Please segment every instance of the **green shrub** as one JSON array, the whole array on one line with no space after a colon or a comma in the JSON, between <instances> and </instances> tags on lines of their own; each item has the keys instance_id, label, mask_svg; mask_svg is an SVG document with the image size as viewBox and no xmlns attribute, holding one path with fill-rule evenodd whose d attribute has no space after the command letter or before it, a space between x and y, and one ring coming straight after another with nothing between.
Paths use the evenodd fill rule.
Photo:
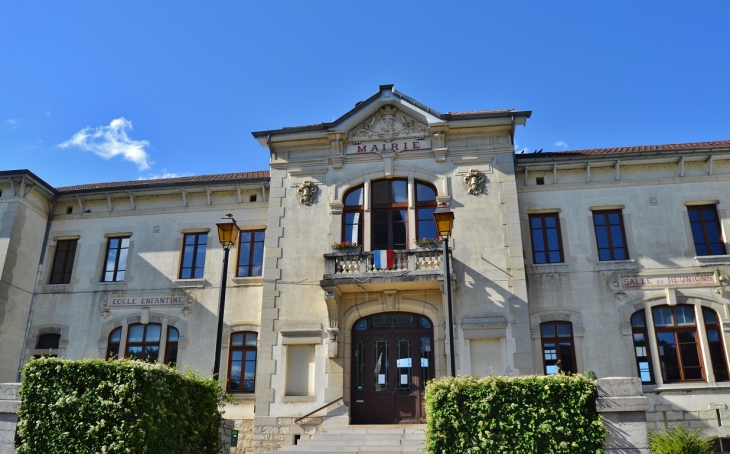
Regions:
<instances>
[{"instance_id":1,"label":"green shrub","mask_svg":"<svg viewBox=\"0 0 730 454\"><path fill-rule=\"evenodd\" d=\"M690 432L678 425L672 428L662 432L649 432L650 451L654 454L713 454L714 452L712 440L699 436L697 433L700 429Z\"/></svg>"},{"instance_id":2,"label":"green shrub","mask_svg":"<svg viewBox=\"0 0 730 454\"><path fill-rule=\"evenodd\" d=\"M218 383L211 379L203 379L192 373L183 373L165 366L129 360L106 361L98 359L75 361L52 358L42 358L31 361L24 369L24 379L20 391L22 401L18 416L19 454L92 453L185 453L195 454L219 452L221 443L218 431L222 423L219 404L227 398Z\"/></svg>"},{"instance_id":3,"label":"green shrub","mask_svg":"<svg viewBox=\"0 0 730 454\"><path fill-rule=\"evenodd\" d=\"M580 454L600 452L606 430L602 423L602 419L595 410L596 390L594 382L580 375L532 376L514 377L492 376L481 379L470 377L450 378L430 381L426 389L427 422L426 449L429 453L444 454L476 453L545 454Z\"/></svg>"}]
</instances>

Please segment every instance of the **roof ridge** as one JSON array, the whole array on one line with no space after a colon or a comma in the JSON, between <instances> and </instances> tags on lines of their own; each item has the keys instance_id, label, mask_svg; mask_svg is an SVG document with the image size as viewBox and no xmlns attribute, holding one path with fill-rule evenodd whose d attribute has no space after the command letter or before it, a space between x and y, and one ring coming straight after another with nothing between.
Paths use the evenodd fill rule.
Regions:
<instances>
[{"instance_id":1,"label":"roof ridge","mask_svg":"<svg viewBox=\"0 0 730 454\"><path fill-rule=\"evenodd\" d=\"M722 141L698 142L679 143L650 145L644 145L600 148L556 151L540 153L541 156L550 155L578 154L587 155L621 154L624 153L636 153L650 151L666 151L699 148L730 147L730 140L720 140ZM535 153L521 154L519 156L525 157L535 155Z\"/></svg>"},{"instance_id":2,"label":"roof ridge","mask_svg":"<svg viewBox=\"0 0 730 454\"><path fill-rule=\"evenodd\" d=\"M145 186L169 183L204 182L209 181L222 181L240 179L250 179L269 178L271 173L267 170L265 171L237 172L233 173L185 176L168 178L129 180L113 182L103 182L66 186L55 188L58 192L66 192L78 190L108 188L129 186L127 187Z\"/></svg>"}]
</instances>

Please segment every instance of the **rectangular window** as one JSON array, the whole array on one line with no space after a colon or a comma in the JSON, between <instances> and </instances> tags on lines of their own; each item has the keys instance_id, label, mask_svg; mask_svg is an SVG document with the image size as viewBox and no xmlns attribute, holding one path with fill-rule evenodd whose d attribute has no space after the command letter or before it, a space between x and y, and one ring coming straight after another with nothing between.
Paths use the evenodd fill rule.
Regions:
<instances>
[{"instance_id":1,"label":"rectangular window","mask_svg":"<svg viewBox=\"0 0 730 454\"><path fill-rule=\"evenodd\" d=\"M130 238L128 237L108 238L104 272L102 278L102 282L109 282L124 281Z\"/></svg>"},{"instance_id":2,"label":"rectangular window","mask_svg":"<svg viewBox=\"0 0 730 454\"><path fill-rule=\"evenodd\" d=\"M50 284L66 284L70 283L74 260L78 239L74 239L72 240L61 240L57 242L56 249L51 272Z\"/></svg>"},{"instance_id":3,"label":"rectangular window","mask_svg":"<svg viewBox=\"0 0 730 454\"><path fill-rule=\"evenodd\" d=\"M182 255L180 277L182 279L187 279L202 278L204 274L204 270L207 241L207 233L192 233L184 235L184 243Z\"/></svg>"},{"instance_id":4,"label":"rectangular window","mask_svg":"<svg viewBox=\"0 0 730 454\"><path fill-rule=\"evenodd\" d=\"M237 271L236 275L239 277L258 276L262 276L262 271L264 244L265 233L262 229L257 231L241 231L240 236L239 251Z\"/></svg>"},{"instance_id":5,"label":"rectangular window","mask_svg":"<svg viewBox=\"0 0 730 454\"><path fill-rule=\"evenodd\" d=\"M604 211L593 211L593 218L598 249L599 261L625 260L629 259L623 222L622 210L606 210Z\"/></svg>"},{"instance_id":6,"label":"rectangular window","mask_svg":"<svg viewBox=\"0 0 730 454\"><path fill-rule=\"evenodd\" d=\"M253 332L237 332L231 334L230 343L229 379L228 384L228 392L255 392L255 378L257 347L257 333Z\"/></svg>"},{"instance_id":7,"label":"rectangular window","mask_svg":"<svg viewBox=\"0 0 730 454\"><path fill-rule=\"evenodd\" d=\"M718 255L726 255L726 249L722 235L721 228L715 205L702 205L700 206L688 206L688 214L696 252L697 256Z\"/></svg>"},{"instance_id":8,"label":"rectangular window","mask_svg":"<svg viewBox=\"0 0 730 454\"><path fill-rule=\"evenodd\" d=\"M533 260L535 264L554 263L561 263L564 261L563 256L558 214L556 213L551 213L547 214L534 214L529 216L533 254Z\"/></svg>"}]
</instances>

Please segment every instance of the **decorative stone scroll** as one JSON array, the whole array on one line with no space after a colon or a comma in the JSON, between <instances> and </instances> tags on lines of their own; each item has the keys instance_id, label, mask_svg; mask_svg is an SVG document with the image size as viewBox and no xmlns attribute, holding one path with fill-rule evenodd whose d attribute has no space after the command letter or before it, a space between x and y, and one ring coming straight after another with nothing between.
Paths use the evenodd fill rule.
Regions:
<instances>
[{"instance_id":1,"label":"decorative stone scroll","mask_svg":"<svg viewBox=\"0 0 730 454\"><path fill-rule=\"evenodd\" d=\"M374 140L379 140L388 142L405 137L416 137L419 139L424 139L427 129L426 125L399 112L395 106L388 105L380 108L377 114L357 127L350 136L353 141Z\"/></svg>"},{"instance_id":2,"label":"decorative stone scroll","mask_svg":"<svg viewBox=\"0 0 730 454\"><path fill-rule=\"evenodd\" d=\"M300 186L297 190L299 196L299 200L301 204L308 206L312 204L318 192L318 188L312 181L306 180Z\"/></svg>"},{"instance_id":3,"label":"decorative stone scroll","mask_svg":"<svg viewBox=\"0 0 730 454\"><path fill-rule=\"evenodd\" d=\"M476 169L470 169L463 179L464 183L468 186L468 193L474 195L478 195L483 193L482 186L485 180L484 176Z\"/></svg>"}]
</instances>

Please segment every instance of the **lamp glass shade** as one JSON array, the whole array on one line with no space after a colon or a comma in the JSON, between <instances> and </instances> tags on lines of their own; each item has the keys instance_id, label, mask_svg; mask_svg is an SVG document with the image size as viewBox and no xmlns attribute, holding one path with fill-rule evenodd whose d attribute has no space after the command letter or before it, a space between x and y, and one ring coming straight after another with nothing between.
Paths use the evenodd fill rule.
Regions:
<instances>
[{"instance_id":1,"label":"lamp glass shade","mask_svg":"<svg viewBox=\"0 0 730 454\"><path fill-rule=\"evenodd\" d=\"M447 207L439 207L434 211L433 215L439 235L442 237L450 237L452 230L454 215L452 211Z\"/></svg>"},{"instance_id":2,"label":"lamp glass shade","mask_svg":"<svg viewBox=\"0 0 730 454\"><path fill-rule=\"evenodd\" d=\"M230 247L234 246L240 230L236 225L235 221L231 220L233 222L227 222L215 224L217 225L219 240L223 247Z\"/></svg>"}]
</instances>

